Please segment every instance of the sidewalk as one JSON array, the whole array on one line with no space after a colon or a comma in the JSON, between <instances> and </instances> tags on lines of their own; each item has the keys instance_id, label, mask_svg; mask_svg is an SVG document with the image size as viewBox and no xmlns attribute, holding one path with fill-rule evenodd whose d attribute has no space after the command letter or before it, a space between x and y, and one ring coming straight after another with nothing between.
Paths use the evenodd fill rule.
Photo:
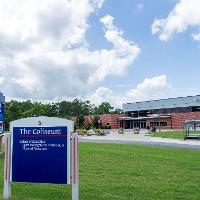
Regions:
<instances>
[{"instance_id":1,"label":"sidewalk","mask_svg":"<svg viewBox=\"0 0 200 200\"><path fill-rule=\"evenodd\" d=\"M144 133L142 133L138 135L128 132L127 132L124 134L119 134L116 132L111 132L109 135L105 136L79 136L80 140L80 141L97 142L109 142L109 141L113 143L132 143L136 144L137 143L153 145L165 146L182 147L187 147L191 148L196 147L199 149L200 149L200 140L183 140L166 138L154 137L149 136L145 136Z\"/></svg>"}]
</instances>

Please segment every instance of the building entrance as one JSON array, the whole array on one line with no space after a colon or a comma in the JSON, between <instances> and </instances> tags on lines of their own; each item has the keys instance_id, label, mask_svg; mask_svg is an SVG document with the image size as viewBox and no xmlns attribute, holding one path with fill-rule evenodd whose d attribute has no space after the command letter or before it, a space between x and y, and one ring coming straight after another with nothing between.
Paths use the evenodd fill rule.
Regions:
<instances>
[{"instance_id":1,"label":"building entrance","mask_svg":"<svg viewBox=\"0 0 200 200\"><path fill-rule=\"evenodd\" d=\"M146 125L147 127L146 122L147 121L141 120L128 120L126 121L121 121L120 123L120 127L122 127L126 129L132 129L137 128L142 129L146 129Z\"/></svg>"},{"instance_id":2,"label":"building entrance","mask_svg":"<svg viewBox=\"0 0 200 200\"><path fill-rule=\"evenodd\" d=\"M133 123L133 128L145 129L146 127L146 121L135 121L131 122Z\"/></svg>"}]
</instances>

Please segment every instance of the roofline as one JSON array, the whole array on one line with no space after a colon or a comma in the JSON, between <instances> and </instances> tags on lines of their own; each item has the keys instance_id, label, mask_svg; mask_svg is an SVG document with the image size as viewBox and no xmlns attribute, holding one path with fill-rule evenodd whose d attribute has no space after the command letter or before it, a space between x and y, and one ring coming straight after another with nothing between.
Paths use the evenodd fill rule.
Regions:
<instances>
[{"instance_id":1,"label":"roofline","mask_svg":"<svg viewBox=\"0 0 200 200\"><path fill-rule=\"evenodd\" d=\"M134 102L124 103L123 105L129 104L140 103L147 102L158 101L163 100L176 99L182 98L193 97L199 97L200 99L200 94L192 96L179 97L175 97L163 99L154 99L146 101Z\"/></svg>"}]
</instances>

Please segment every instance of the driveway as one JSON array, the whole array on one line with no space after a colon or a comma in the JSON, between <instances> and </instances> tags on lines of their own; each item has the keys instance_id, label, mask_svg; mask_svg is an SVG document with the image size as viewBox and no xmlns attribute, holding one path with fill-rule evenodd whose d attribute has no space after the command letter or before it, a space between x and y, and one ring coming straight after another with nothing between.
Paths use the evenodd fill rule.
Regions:
<instances>
[{"instance_id":1,"label":"driveway","mask_svg":"<svg viewBox=\"0 0 200 200\"><path fill-rule=\"evenodd\" d=\"M149 136L145 136L146 129L140 134L133 134L132 131L125 131L125 133L123 134L118 134L117 131L111 131L111 133L105 136L79 136L79 141L82 142L87 142L106 143L111 143L130 144L139 144L155 146L162 146L171 147L184 148L199 149L200 151L200 140L184 140L165 138L153 137Z\"/></svg>"}]
</instances>

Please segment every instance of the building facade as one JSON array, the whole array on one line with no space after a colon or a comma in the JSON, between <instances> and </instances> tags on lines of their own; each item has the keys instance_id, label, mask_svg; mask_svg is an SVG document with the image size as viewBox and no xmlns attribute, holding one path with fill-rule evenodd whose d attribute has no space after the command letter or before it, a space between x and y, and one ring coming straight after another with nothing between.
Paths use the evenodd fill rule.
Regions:
<instances>
[{"instance_id":1,"label":"building facade","mask_svg":"<svg viewBox=\"0 0 200 200\"><path fill-rule=\"evenodd\" d=\"M158 129L183 129L183 124L185 120L200 119L200 95L196 95L198 96L193 96L173 98L156 100L147 101L131 103L127 103L123 105L123 109L125 116L119 118L120 124L121 127L129 129L136 128L144 129L152 126Z\"/></svg>"},{"instance_id":2,"label":"building facade","mask_svg":"<svg viewBox=\"0 0 200 200\"><path fill-rule=\"evenodd\" d=\"M111 129L119 129L120 127L120 123L121 123L120 119L125 116L127 115L123 114L101 114L103 115L98 115L99 119L99 123L100 127L109 127ZM89 116L84 116L84 127L87 128L91 128L92 126L93 117L95 116L91 115L87 115ZM73 117L69 118L73 121L74 121L75 125L77 124L77 117Z\"/></svg>"}]
</instances>

